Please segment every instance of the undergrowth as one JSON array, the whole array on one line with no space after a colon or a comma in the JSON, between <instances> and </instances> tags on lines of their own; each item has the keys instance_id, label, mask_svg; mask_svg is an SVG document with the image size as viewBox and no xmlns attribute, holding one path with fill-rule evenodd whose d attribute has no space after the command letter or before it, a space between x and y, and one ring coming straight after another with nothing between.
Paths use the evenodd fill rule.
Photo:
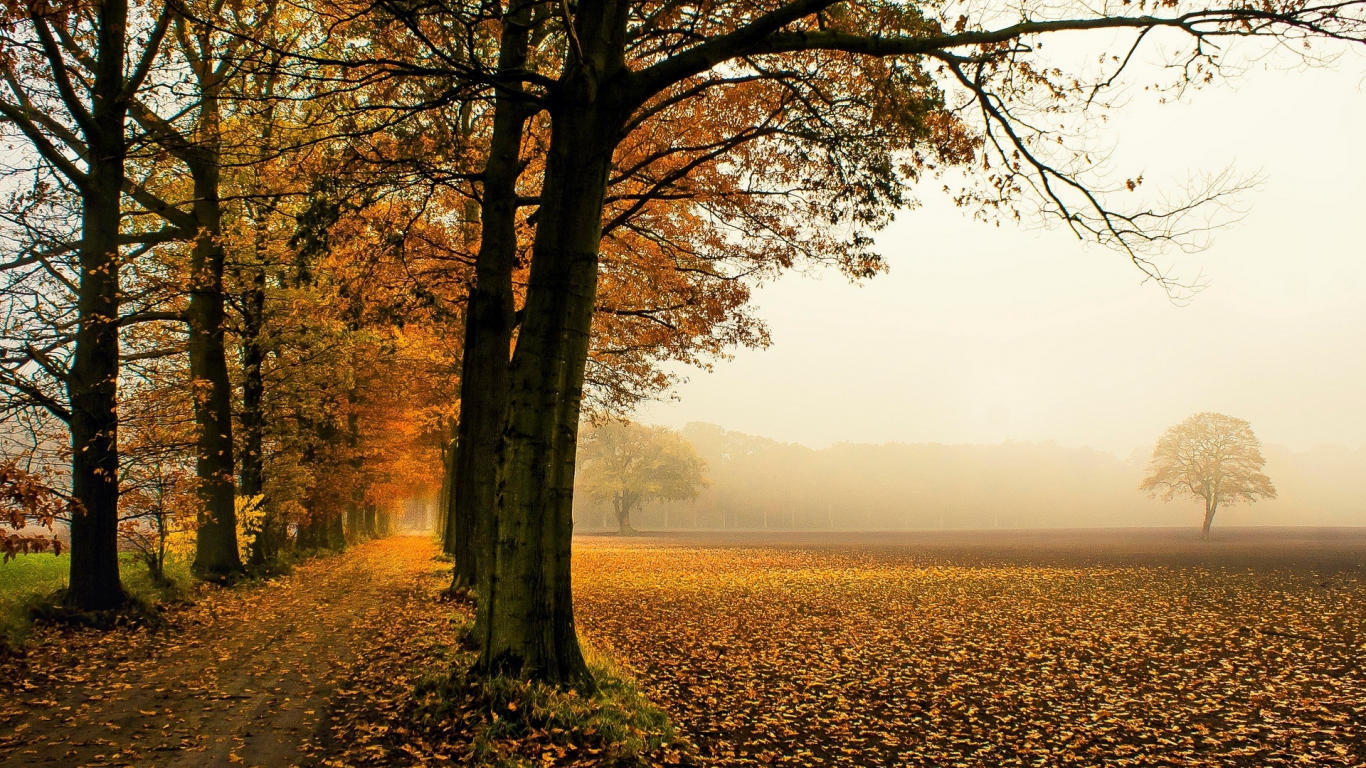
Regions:
<instances>
[{"instance_id":1,"label":"undergrowth","mask_svg":"<svg viewBox=\"0 0 1366 768\"><path fill-rule=\"evenodd\" d=\"M29 623L28 613L31 602L43 596L49 595L65 586L69 570L69 555L55 556L49 553L35 553L18 557L0 566L0 641L17 642L26 631Z\"/></svg>"},{"instance_id":2,"label":"undergrowth","mask_svg":"<svg viewBox=\"0 0 1366 768\"><path fill-rule=\"evenodd\" d=\"M129 604L119 610L84 613L67 608L62 604L69 578L70 554L35 553L21 556L0 566L0 643L13 652L21 645L35 621L94 627L109 627L124 623L147 623L158 621L158 606L183 599L192 583L188 563L172 560L168 561L164 578L160 580L154 578L144 562L134 552L120 555L120 576Z\"/></svg>"},{"instance_id":3,"label":"undergrowth","mask_svg":"<svg viewBox=\"0 0 1366 768\"><path fill-rule=\"evenodd\" d=\"M508 768L547 764L610 766L616 768L693 764L691 746L676 733L667 715L647 700L626 672L606 657L585 648L596 686L591 694L503 676L487 678L470 671L475 656L467 651L448 673L420 680L414 692L414 725L430 732L462 728L468 741L463 764L485 768Z\"/></svg>"},{"instance_id":4,"label":"undergrowth","mask_svg":"<svg viewBox=\"0 0 1366 768\"><path fill-rule=\"evenodd\" d=\"M470 766L474 768L541 768L581 766L596 768L642 768L665 765L698 765L695 748L675 730L665 712L651 703L625 670L580 639L595 684L591 694L504 676L489 678L472 671L478 656L468 639L474 609L469 595L445 596L450 571L433 561L433 569L413 587L391 595L388 608L369 625L373 637L338 685L328 708L328 725L313 748L324 766Z\"/></svg>"}]
</instances>

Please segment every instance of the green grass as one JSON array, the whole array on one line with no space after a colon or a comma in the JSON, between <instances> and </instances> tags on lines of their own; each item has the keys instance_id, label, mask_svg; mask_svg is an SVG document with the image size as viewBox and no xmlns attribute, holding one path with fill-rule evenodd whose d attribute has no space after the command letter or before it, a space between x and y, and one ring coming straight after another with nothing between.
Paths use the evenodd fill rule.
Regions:
<instances>
[{"instance_id":1,"label":"green grass","mask_svg":"<svg viewBox=\"0 0 1366 768\"><path fill-rule=\"evenodd\" d=\"M36 553L20 556L0 566L0 641L16 641L22 639L30 626L29 613L31 607L42 602L67 585L70 565L70 554L55 556L49 553ZM157 584L141 559L133 553L123 553L121 557L120 574L125 589L131 597L144 604L152 605L177 597L191 581L188 562L173 558L166 566L167 584Z\"/></svg>"},{"instance_id":2,"label":"green grass","mask_svg":"<svg viewBox=\"0 0 1366 768\"><path fill-rule=\"evenodd\" d=\"M557 745L577 744L591 748L598 765L614 768L649 768L663 764L694 764L688 758L694 748L678 735L665 712L650 702L627 672L606 656L593 650L582 637L581 642L595 685L591 694L501 676L485 679L468 668L475 655L464 651L451 669L422 681L416 686L415 697L419 703L412 717L420 728L436 728L453 721L462 721L468 740L468 764L476 768L533 768L541 764L536 755Z\"/></svg>"},{"instance_id":3,"label":"green grass","mask_svg":"<svg viewBox=\"0 0 1366 768\"><path fill-rule=\"evenodd\" d=\"M69 554L55 556L49 553L36 553L20 556L0 566L0 638L14 638L22 634L28 625L27 613L30 603L66 586L69 572Z\"/></svg>"}]
</instances>

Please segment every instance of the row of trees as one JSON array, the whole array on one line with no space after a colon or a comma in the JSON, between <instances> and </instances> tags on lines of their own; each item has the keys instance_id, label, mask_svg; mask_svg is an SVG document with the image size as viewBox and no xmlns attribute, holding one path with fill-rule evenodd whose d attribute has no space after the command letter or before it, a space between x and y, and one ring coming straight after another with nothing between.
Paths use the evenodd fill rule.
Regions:
<instances>
[{"instance_id":1,"label":"row of trees","mask_svg":"<svg viewBox=\"0 0 1366 768\"><path fill-rule=\"evenodd\" d=\"M658 528L780 530L883 530L945 528L1012 528L1151 525L1160 522L1153 507L1133 495L1135 481L1151 498L1198 500L1204 504L1204 536L1221 508L1277 497L1277 490L1265 472L1261 445L1247 421L1210 412L1195 414L1165 431L1150 455L1137 449L1128 460L1088 448L1065 448L1052 443L1009 442L993 445L891 444L838 444L821 450L728 431L714 425L691 423L680 434L665 428L615 421L588 430L579 446L577 525L606 530L613 515L620 533L635 532L630 515L648 502L659 502L645 519ZM1341 468L1311 460L1330 475L1351 474ZM1351 496L1350 483L1337 489Z\"/></svg>"},{"instance_id":2,"label":"row of trees","mask_svg":"<svg viewBox=\"0 0 1366 768\"><path fill-rule=\"evenodd\" d=\"M1175 59L1169 87L1178 91L1217 78L1231 41L1262 37L1313 57L1321 40L1366 38L1362 2L1132 3L1099 9L1050 0L1002 12L992 6L798 0L413 3L406 0L204 3L193 0L19 0L0 9L0 111L7 140L3 337L6 439L22 438L26 473L63 472L47 484L70 497L73 603L91 609L118 604L117 527L131 488L158 488L157 460L192 473L199 572L218 577L237 572L235 496L265 496L264 560L285 534L316 543L362 527L368 509L440 474L455 586L474 589L481 670L591 686L574 628L568 556L579 422L584 409L619 410L670 385L662 360L695 363L768 337L747 309L752 284L787 269L825 263L856 279L883 269L871 236L913 200L910 186L930 174L964 179L955 199L983 217L1041 217L1118 249L1154 279L1180 290L1152 255L1210 226L1208 210L1239 185L1217 181L1161 208L1136 199L1137 182L1106 177L1085 140L1142 44L1157 39ZM1095 31L1104 56L1071 72L1042 56L1045 38Z\"/></svg>"},{"instance_id":3,"label":"row of trees","mask_svg":"<svg viewBox=\"0 0 1366 768\"><path fill-rule=\"evenodd\" d=\"M64 498L73 559L67 601L93 611L122 603L118 553L121 544L143 550L159 569L170 534L191 536L195 571L208 578L231 578L245 568L238 539L240 509L259 510L247 560L265 566L286 546L322 547L377 534L396 498L435 481L433 427L454 413L458 348L446 343L445 327L453 322L440 302L457 302L459 273L451 275L438 233L406 225L425 201L396 182L356 165L327 131L325 98L280 63L302 17L271 4L229 6L97 3L7 5L0 54L0 127L9 143L2 216L7 253L0 270L3 408L8 467ZM411 272L441 272L415 295Z\"/></svg>"}]
</instances>

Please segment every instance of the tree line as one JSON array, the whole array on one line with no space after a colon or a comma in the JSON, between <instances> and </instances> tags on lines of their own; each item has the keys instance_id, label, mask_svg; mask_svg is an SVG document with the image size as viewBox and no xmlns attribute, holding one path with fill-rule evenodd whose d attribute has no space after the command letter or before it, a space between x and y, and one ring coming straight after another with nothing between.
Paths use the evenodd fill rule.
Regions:
<instances>
[{"instance_id":1,"label":"tree line","mask_svg":"<svg viewBox=\"0 0 1366 768\"><path fill-rule=\"evenodd\" d=\"M591 429L581 445L575 531L865 531L1186 526L1192 519L1196 501L1204 504L1211 523L1218 509L1238 505L1233 521L1258 525L1351 525L1366 522L1366 450L1324 447L1300 453L1273 447L1265 457L1247 422L1218 414L1198 414L1164 433L1154 448L1137 448L1126 456L1051 442L1008 441L996 444L838 443L819 450L694 422L679 431L636 425ZM1146 497L1185 501L1165 508ZM635 500L623 517L617 497ZM688 470L701 465L705 481Z\"/></svg>"},{"instance_id":2,"label":"tree line","mask_svg":"<svg viewBox=\"0 0 1366 768\"><path fill-rule=\"evenodd\" d=\"M1177 93L1214 82L1239 62L1232 43L1279 45L1306 62L1366 37L1362 2L1140 2L1104 9L1064 2L1028 3L1005 16L991 6L821 0L602 0L457 3L400 1L11 0L0 8L0 124L5 140L0 335L8 510L50 512L26 488L60 500L71 531L70 603L92 611L119 606L118 532L174 507L193 517L196 572L228 580L245 569L235 543L242 498L264 510L248 561L267 565L284 547L331 546L377 532L395 500L438 484L455 588L474 594L480 670L592 687L574 627L569 561L578 429L584 412L616 413L668 389L677 363L706 365L736 346L768 343L749 302L752 286L785 271L829 264L855 280L884 270L873 236L914 199L916 185L939 177L961 207L988 220L1046 220L1115 249L1168 290L1182 291L1160 254L1201 234L1240 181L1218 176L1180 196L1142 197L1141 178L1115 178L1089 143L1138 52L1160 43L1172 63L1159 87ZM1094 41L1099 63L1066 70L1043 54L1044 43L1068 34Z\"/></svg>"}]
</instances>

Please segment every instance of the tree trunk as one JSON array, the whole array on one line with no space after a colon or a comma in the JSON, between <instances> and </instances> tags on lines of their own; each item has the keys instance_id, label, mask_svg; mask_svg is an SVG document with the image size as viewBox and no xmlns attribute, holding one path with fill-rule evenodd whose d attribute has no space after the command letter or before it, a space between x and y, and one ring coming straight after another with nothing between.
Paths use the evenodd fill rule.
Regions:
<instances>
[{"instance_id":1,"label":"tree trunk","mask_svg":"<svg viewBox=\"0 0 1366 768\"><path fill-rule=\"evenodd\" d=\"M348 463L351 469L351 495L345 513L353 544L375 537L373 527L369 523L363 481L364 458L360 450L359 419L359 394L354 385L347 391L347 424L346 445L349 455ZM344 533L341 538L344 545L346 541Z\"/></svg>"},{"instance_id":2,"label":"tree trunk","mask_svg":"<svg viewBox=\"0 0 1366 768\"><path fill-rule=\"evenodd\" d=\"M346 543L343 519L343 514L339 511L334 511L328 515L325 533L328 548L337 551L343 551L346 547Z\"/></svg>"},{"instance_id":3,"label":"tree trunk","mask_svg":"<svg viewBox=\"0 0 1366 768\"><path fill-rule=\"evenodd\" d=\"M345 520L346 539L349 544L358 544L365 538L363 527L362 511L358 502L354 500L347 505Z\"/></svg>"},{"instance_id":4,"label":"tree trunk","mask_svg":"<svg viewBox=\"0 0 1366 768\"><path fill-rule=\"evenodd\" d=\"M78 507L71 522L71 563L66 603L84 610L102 610L121 606L125 598L119 577L117 542L118 511L117 382L119 373L118 298L121 194L125 176L125 123L127 112L124 72L127 13L126 0L106 0L95 5L98 18L97 60L94 68L92 128L87 132L87 179L81 191L82 231L79 247L80 279L75 351L67 386L71 409L72 469L72 495Z\"/></svg>"},{"instance_id":5,"label":"tree trunk","mask_svg":"<svg viewBox=\"0 0 1366 768\"><path fill-rule=\"evenodd\" d=\"M264 332L266 320L267 266L271 258L267 249L268 217L269 204L258 198L246 204L252 220L254 263L251 267L251 280L242 299L243 332L240 340L243 375L241 424L243 454L240 458L239 492L246 497L264 496L265 476L263 448L265 425L265 390L264 367L267 351L264 345ZM261 529L253 543L250 554L251 563L258 566L275 562L287 537L286 523L276 517L274 505L266 503L263 497ZM258 160L264 165L272 154L275 104L274 95L275 78L271 76L264 81L263 92L258 97L268 105L260 120L263 127L260 135Z\"/></svg>"},{"instance_id":6,"label":"tree trunk","mask_svg":"<svg viewBox=\"0 0 1366 768\"><path fill-rule=\"evenodd\" d=\"M198 230L192 254L190 295L188 311L190 368L195 406L198 493L201 505L194 570L202 576L227 577L243 571L237 544L231 403L232 389L227 366L224 333L223 269L225 256L222 244L221 209L219 198L219 173L216 150L210 149L213 159L191 166L195 192L194 212ZM203 109L214 113L204 119L215 124L205 132L216 137L216 109L207 97Z\"/></svg>"},{"instance_id":7,"label":"tree trunk","mask_svg":"<svg viewBox=\"0 0 1366 768\"><path fill-rule=\"evenodd\" d=\"M570 578L573 481L579 414L595 299L602 207L615 139L621 123L608 117L613 112L594 103L601 63L569 66L553 111L552 134L543 183L524 318L511 364L508 421L500 447L495 557L487 592L481 589L480 598L487 602L488 619L482 634L481 670L587 687L593 686L575 634Z\"/></svg>"},{"instance_id":8,"label":"tree trunk","mask_svg":"<svg viewBox=\"0 0 1366 768\"><path fill-rule=\"evenodd\" d=\"M264 382L263 371L265 351L262 345L266 280L264 261L264 231L258 224L256 249L259 263L243 301L243 337L240 341L243 373L241 425L242 429L242 448L239 485L241 496L248 498L260 496L264 493L264 458L262 454L264 439ZM261 528L251 546L250 563L261 566L274 561L278 555L280 540L271 504L264 506Z\"/></svg>"},{"instance_id":9,"label":"tree trunk","mask_svg":"<svg viewBox=\"0 0 1366 768\"><path fill-rule=\"evenodd\" d=\"M379 531L379 522L376 508L372 505L366 504L363 508L364 524L366 533L368 538L378 538L380 534Z\"/></svg>"},{"instance_id":10,"label":"tree trunk","mask_svg":"<svg viewBox=\"0 0 1366 768\"><path fill-rule=\"evenodd\" d=\"M1218 504L1217 500L1212 502L1207 499L1205 514L1202 529L1202 539L1209 539L1211 526L1217 510Z\"/></svg>"},{"instance_id":11,"label":"tree trunk","mask_svg":"<svg viewBox=\"0 0 1366 768\"><path fill-rule=\"evenodd\" d=\"M618 534L631 534L636 532L630 521L630 514L634 501L629 495L622 494L616 504L616 513L619 525Z\"/></svg>"},{"instance_id":12,"label":"tree trunk","mask_svg":"<svg viewBox=\"0 0 1366 768\"><path fill-rule=\"evenodd\" d=\"M461 509L456 496L458 464L460 454L458 437L447 442L445 460L447 470L443 479L443 502L444 518L442 532L442 551L456 559L454 588L459 585L462 563L469 565L467 561L478 553L462 552L462 548L470 545L470 537L461 535L461 527L470 525L469 515L460 514Z\"/></svg>"},{"instance_id":13,"label":"tree trunk","mask_svg":"<svg viewBox=\"0 0 1366 768\"><path fill-rule=\"evenodd\" d=\"M494 527L498 445L505 425L508 404L509 352L515 323L512 278L517 252L517 179L521 172L520 151L526 119L531 112L525 103L501 90L496 97L493 132L483 176L480 243L475 268L475 280L468 304L462 362L461 409L456 445L456 469L452 489L450 552L455 558L452 589L485 588ZM529 4L524 4L504 23L498 64L501 72L519 71L525 67L531 32Z\"/></svg>"},{"instance_id":14,"label":"tree trunk","mask_svg":"<svg viewBox=\"0 0 1366 768\"><path fill-rule=\"evenodd\" d=\"M443 543L443 551L450 555L449 550L446 546L446 536L450 521L449 517L452 506L452 494L455 466L454 439L443 440L441 453L443 465L442 483L436 499L436 515L434 521L434 536Z\"/></svg>"}]
</instances>

